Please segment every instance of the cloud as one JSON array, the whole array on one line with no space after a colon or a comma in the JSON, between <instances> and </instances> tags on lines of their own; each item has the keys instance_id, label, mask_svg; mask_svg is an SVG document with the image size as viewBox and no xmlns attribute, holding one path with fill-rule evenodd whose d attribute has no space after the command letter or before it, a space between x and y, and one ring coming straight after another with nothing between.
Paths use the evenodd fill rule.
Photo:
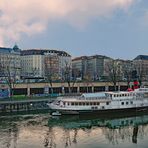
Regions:
<instances>
[{"instance_id":1,"label":"cloud","mask_svg":"<svg viewBox=\"0 0 148 148\"><path fill-rule=\"evenodd\" d=\"M89 23L90 22L95 18L97 18L109 16L115 11L119 9L123 10L127 10L136 0L10 0L0 0L0 34L0 46L5 45L6 40L7 41L14 41L14 42L19 40L23 34L27 34L29 36L39 33L41 33L46 30L48 23L52 22L53 21L55 22L61 20L67 23L76 27L82 27Z\"/></svg>"}]
</instances>

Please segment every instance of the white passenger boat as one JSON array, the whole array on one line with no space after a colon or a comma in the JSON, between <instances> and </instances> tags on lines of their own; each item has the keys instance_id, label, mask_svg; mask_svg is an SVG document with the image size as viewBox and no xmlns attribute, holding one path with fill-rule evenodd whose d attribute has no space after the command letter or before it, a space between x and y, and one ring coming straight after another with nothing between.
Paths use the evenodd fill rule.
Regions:
<instances>
[{"instance_id":1,"label":"white passenger boat","mask_svg":"<svg viewBox=\"0 0 148 148\"><path fill-rule=\"evenodd\" d=\"M133 91L125 91L113 92L109 92L93 93L83 94L79 97L60 97L53 102L48 104L50 109L54 112L55 111L57 111L61 113L62 114L74 114L89 113L93 113L95 112L99 114L106 113L113 113L111 112L117 113L121 113L129 111L131 112L134 111L144 111L148 110L148 88L140 88Z\"/></svg>"}]
</instances>

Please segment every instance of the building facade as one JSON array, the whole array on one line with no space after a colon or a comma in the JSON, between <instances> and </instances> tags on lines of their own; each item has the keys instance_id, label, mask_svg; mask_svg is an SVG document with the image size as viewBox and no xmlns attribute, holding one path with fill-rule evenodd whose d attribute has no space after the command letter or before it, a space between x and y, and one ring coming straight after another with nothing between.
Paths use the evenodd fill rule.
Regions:
<instances>
[{"instance_id":1,"label":"building facade","mask_svg":"<svg viewBox=\"0 0 148 148\"><path fill-rule=\"evenodd\" d=\"M138 55L133 61L135 72L136 70L137 79L139 79L141 81L147 81L148 79L148 55Z\"/></svg>"},{"instance_id":2,"label":"building facade","mask_svg":"<svg viewBox=\"0 0 148 148\"><path fill-rule=\"evenodd\" d=\"M0 79L2 80L7 77L10 77L16 80L17 78L19 81L20 77L21 67L20 54L21 50L19 49L17 45L16 45L12 48L10 48L0 47Z\"/></svg>"},{"instance_id":3,"label":"building facade","mask_svg":"<svg viewBox=\"0 0 148 148\"><path fill-rule=\"evenodd\" d=\"M106 71L105 70L106 63L110 61L112 59L106 56L100 55L95 55L93 56L84 56L76 58L72 60L72 68L78 71L78 73L77 77L80 77L82 79L95 80L99 80L103 77L107 75Z\"/></svg>"},{"instance_id":4,"label":"building facade","mask_svg":"<svg viewBox=\"0 0 148 148\"><path fill-rule=\"evenodd\" d=\"M44 78L44 79L52 75L54 77L58 79L61 78L63 73L62 72L66 64L67 63L71 63L71 56L67 53L64 51L53 50L47 49L31 49L27 50L23 50L21 53L21 57L22 77L33 77Z\"/></svg>"}]
</instances>

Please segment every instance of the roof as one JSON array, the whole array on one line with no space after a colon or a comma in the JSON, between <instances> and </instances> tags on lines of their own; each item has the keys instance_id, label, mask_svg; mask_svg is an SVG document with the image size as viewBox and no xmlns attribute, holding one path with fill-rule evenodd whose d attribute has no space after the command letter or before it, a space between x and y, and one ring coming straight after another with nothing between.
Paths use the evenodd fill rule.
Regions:
<instances>
[{"instance_id":1,"label":"roof","mask_svg":"<svg viewBox=\"0 0 148 148\"><path fill-rule=\"evenodd\" d=\"M10 48L0 47L0 53L12 53L10 52L14 49Z\"/></svg>"},{"instance_id":2,"label":"roof","mask_svg":"<svg viewBox=\"0 0 148 148\"><path fill-rule=\"evenodd\" d=\"M86 98L90 98L101 97L105 97L105 93L99 92L101 93L85 93L81 95L84 96Z\"/></svg>"},{"instance_id":3,"label":"roof","mask_svg":"<svg viewBox=\"0 0 148 148\"><path fill-rule=\"evenodd\" d=\"M15 44L13 48L14 51L16 52L20 52L21 50L21 48L20 50L17 44Z\"/></svg>"},{"instance_id":4,"label":"roof","mask_svg":"<svg viewBox=\"0 0 148 148\"><path fill-rule=\"evenodd\" d=\"M46 53L55 53L60 56L64 56L71 57L67 52L63 51L56 50L50 49L27 49L29 50L25 50L21 51L21 55L23 56L28 55L44 55Z\"/></svg>"},{"instance_id":5,"label":"roof","mask_svg":"<svg viewBox=\"0 0 148 148\"><path fill-rule=\"evenodd\" d=\"M104 59L110 59L112 58L102 55L94 55L90 56L85 56L77 57L71 60L74 61L86 59L101 59L99 58Z\"/></svg>"},{"instance_id":6,"label":"roof","mask_svg":"<svg viewBox=\"0 0 148 148\"><path fill-rule=\"evenodd\" d=\"M133 60L148 60L148 55L139 55Z\"/></svg>"},{"instance_id":7,"label":"roof","mask_svg":"<svg viewBox=\"0 0 148 148\"><path fill-rule=\"evenodd\" d=\"M20 50L16 44L13 48L0 47L0 53L19 53L20 55Z\"/></svg>"}]
</instances>

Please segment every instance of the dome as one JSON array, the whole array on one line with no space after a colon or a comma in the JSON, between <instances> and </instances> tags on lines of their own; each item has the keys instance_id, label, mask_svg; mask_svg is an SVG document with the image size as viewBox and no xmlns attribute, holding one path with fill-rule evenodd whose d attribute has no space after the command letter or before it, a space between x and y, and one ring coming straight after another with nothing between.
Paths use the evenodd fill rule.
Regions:
<instances>
[{"instance_id":1,"label":"dome","mask_svg":"<svg viewBox=\"0 0 148 148\"><path fill-rule=\"evenodd\" d=\"M17 44L15 44L13 48L14 51L16 52L20 52L21 50L21 48L20 50Z\"/></svg>"}]
</instances>

